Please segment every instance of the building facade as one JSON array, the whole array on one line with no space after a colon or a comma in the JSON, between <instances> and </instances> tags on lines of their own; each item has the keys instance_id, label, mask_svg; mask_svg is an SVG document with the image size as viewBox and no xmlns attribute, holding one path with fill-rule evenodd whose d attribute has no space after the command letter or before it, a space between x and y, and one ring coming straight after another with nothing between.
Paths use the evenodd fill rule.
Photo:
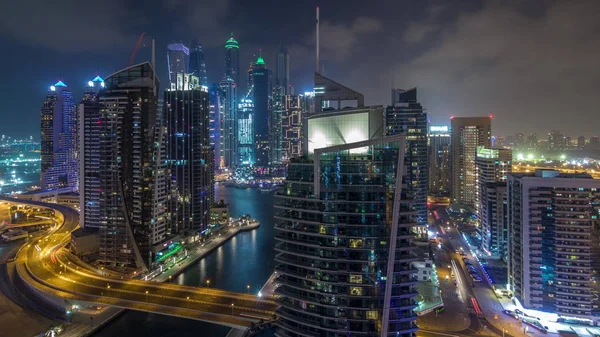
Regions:
<instances>
[{"instance_id":1,"label":"building facade","mask_svg":"<svg viewBox=\"0 0 600 337\"><path fill-rule=\"evenodd\" d=\"M234 38L232 33L230 38L226 41L225 48L225 64L224 79L231 79L236 85L240 86L240 80L239 51L239 43Z\"/></svg>"},{"instance_id":2,"label":"building facade","mask_svg":"<svg viewBox=\"0 0 600 337\"><path fill-rule=\"evenodd\" d=\"M270 105L269 130L269 148L270 152L269 157L269 165L273 166L282 164L283 158L283 130L282 121L285 109L286 109L286 87L279 85L274 85L272 89L272 99Z\"/></svg>"},{"instance_id":3,"label":"building facade","mask_svg":"<svg viewBox=\"0 0 600 337\"><path fill-rule=\"evenodd\" d=\"M299 158L302 154L302 143L303 139L302 130L303 112L304 108L303 104L305 101L303 95L285 95L285 107L281 118L282 130L282 146L281 157L282 163L288 163L293 158Z\"/></svg>"},{"instance_id":4,"label":"building facade","mask_svg":"<svg viewBox=\"0 0 600 337\"><path fill-rule=\"evenodd\" d=\"M224 96L223 99L224 114L223 123L220 136L224 140L219 150L222 154L223 160L220 160L220 168L231 168L235 167L238 154L237 147L237 110L237 86L232 78L225 78L220 83L220 87Z\"/></svg>"},{"instance_id":5,"label":"building facade","mask_svg":"<svg viewBox=\"0 0 600 337\"><path fill-rule=\"evenodd\" d=\"M414 213L405 197L402 175L404 156L404 135L398 135L315 149L311 159L292 160L288 167L288 174L282 192L277 196L275 222L276 236L276 260L277 281L280 285L276 290L281 306L276 312L278 317L276 335L290 337L313 336L411 336L418 329L415 323L415 269L410 264L417 259L413 252L412 228L415 224Z\"/></svg>"},{"instance_id":6,"label":"building facade","mask_svg":"<svg viewBox=\"0 0 600 337\"><path fill-rule=\"evenodd\" d=\"M436 196L448 196L450 192L450 158L451 138L449 126L431 125L429 128L428 140L429 148L429 194Z\"/></svg>"},{"instance_id":7,"label":"building facade","mask_svg":"<svg viewBox=\"0 0 600 337\"><path fill-rule=\"evenodd\" d=\"M198 41L193 40L191 46L189 58L189 73L199 78L200 84L202 86L208 86L208 81L206 67L205 58L202 47Z\"/></svg>"},{"instance_id":8,"label":"building facade","mask_svg":"<svg viewBox=\"0 0 600 337\"><path fill-rule=\"evenodd\" d=\"M291 95L290 89L291 89L290 83L289 56L287 49L284 45L281 45L276 55L276 63L274 85L282 87L284 91L283 95Z\"/></svg>"},{"instance_id":9,"label":"building facade","mask_svg":"<svg viewBox=\"0 0 600 337\"><path fill-rule=\"evenodd\" d=\"M41 186L42 190L50 190L62 188L78 189L77 132L77 115L72 93L63 82L59 82L49 88L41 110Z\"/></svg>"},{"instance_id":10,"label":"building facade","mask_svg":"<svg viewBox=\"0 0 600 337\"><path fill-rule=\"evenodd\" d=\"M477 174L476 176L476 154L478 146L491 147L491 116L487 117L453 117L451 120L451 184L451 193L453 201L457 203L475 208L476 204Z\"/></svg>"},{"instance_id":11,"label":"building facade","mask_svg":"<svg viewBox=\"0 0 600 337\"><path fill-rule=\"evenodd\" d=\"M255 162L255 155L256 147L254 135L255 135L254 127L254 106L251 93L249 93L243 98L242 98L238 106L238 113L239 117L237 121L237 138L238 146L237 151L238 155L236 161L238 166L252 166Z\"/></svg>"},{"instance_id":12,"label":"building facade","mask_svg":"<svg viewBox=\"0 0 600 337\"><path fill-rule=\"evenodd\" d=\"M261 167L268 167L270 162L270 125L272 124L271 107L272 93L271 72L267 67L263 58L259 55L252 69L252 86L254 110L254 123L256 150L255 155L255 165Z\"/></svg>"},{"instance_id":13,"label":"building facade","mask_svg":"<svg viewBox=\"0 0 600 337\"><path fill-rule=\"evenodd\" d=\"M182 43L172 43L167 45L167 60L169 76L169 88L170 88L176 85L177 74L184 74L189 73L189 60L190 52L189 48Z\"/></svg>"},{"instance_id":14,"label":"building facade","mask_svg":"<svg viewBox=\"0 0 600 337\"><path fill-rule=\"evenodd\" d=\"M533 173L511 173L508 177L509 247L509 262L508 267L509 283L516 300L525 308L552 313L565 317L581 319L585 323L598 324L600 313L600 301L596 295L600 289L597 281L600 268L600 224L598 219L600 215L600 181L584 173L568 174L553 170L537 170Z\"/></svg>"},{"instance_id":15,"label":"building facade","mask_svg":"<svg viewBox=\"0 0 600 337\"><path fill-rule=\"evenodd\" d=\"M476 195L476 213L479 221L482 239L482 247L488 254L505 258L506 254L505 248L508 230L507 219L507 208L506 199L504 195L507 176L512 170L512 150L487 148L481 146L477 148L476 168L478 181Z\"/></svg>"},{"instance_id":16,"label":"building facade","mask_svg":"<svg viewBox=\"0 0 600 337\"><path fill-rule=\"evenodd\" d=\"M98 95L100 91L104 88L104 82L102 78L98 76L91 81L85 89L83 98L78 107L78 134L79 183L80 199L79 205L80 211L80 225L84 228L92 228L99 229L102 224L102 220L99 216L105 206L100 203L101 197L101 188L102 168L98 157L101 150L101 145L100 140L104 127L101 123L101 106Z\"/></svg>"},{"instance_id":17,"label":"building facade","mask_svg":"<svg viewBox=\"0 0 600 337\"><path fill-rule=\"evenodd\" d=\"M420 226L415 228L417 235L426 237L427 233L427 200L429 184L429 164L427 140L428 130L428 121L427 114L421 105L417 100L417 88L407 90L393 89L393 106L386 107L385 116L385 134L389 135L402 134L406 135L406 148L404 152L406 157L404 163L406 167L405 171L407 184L407 193L413 201L413 206L416 212L416 220Z\"/></svg>"},{"instance_id":18,"label":"building facade","mask_svg":"<svg viewBox=\"0 0 600 337\"><path fill-rule=\"evenodd\" d=\"M201 86L199 78L193 75L178 74L178 76L186 76L190 78L184 82L187 86L166 90L164 96L168 143L167 166L170 173L168 210L170 217L171 234L179 234L185 237L196 236L208 228L210 216L210 206L214 197L214 180L213 151L210 143L209 124L209 96L207 87Z\"/></svg>"},{"instance_id":19,"label":"building facade","mask_svg":"<svg viewBox=\"0 0 600 337\"><path fill-rule=\"evenodd\" d=\"M209 87L209 135L210 143L213 148L214 158L214 165L215 169L224 169L225 167L224 142L223 131L225 116L225 95L219 84L214 84Z\"/></svg>"},{"instance_id":20,"label":"building facade","mask_svg":"<svg viewBox=\"0 0 600 337\"><path fill-rule=\"evenodd\" d=\"M107 77L104 82L106 87L99 93L99 101L102 106L100 113L100 121L103 127L100 137L100 151L97 155L102 171L100 172L101 192L99 199L102 206L99 216L101 224L99 262L114 268L135 268L146 270L152 265L167 236L166 202L167 196L166 150L164 142L166 127L159 111L157 95L159 85L150 62L145 62L121 70Z\"/></svg>"}]
</instances>

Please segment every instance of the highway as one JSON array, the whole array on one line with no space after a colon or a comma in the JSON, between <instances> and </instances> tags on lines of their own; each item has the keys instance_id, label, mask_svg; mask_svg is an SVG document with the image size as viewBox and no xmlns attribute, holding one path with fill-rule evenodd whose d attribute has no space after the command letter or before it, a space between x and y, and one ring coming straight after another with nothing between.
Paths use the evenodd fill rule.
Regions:
<instances>
[{"instance_id":1,"label":"highway","mask_svg":"<svg viewBox=\"0 0 600 337\"><path fill-rule=\"evenodd\" d=\"M72 231L78 228L78 213L70 207L4 198L0 198L1 200L41 206L52 208L64 217L64 222L21 248L16 257L17 272L29 284L46 293L69 300L123 308L201 320L236 328L245 328L252 322L271 318L278 306L274 301L243 293L236 293L215 289L190 287L166 283L156 283L137 280L119 280L98 275L91 271L85 270L72 263L68 251L64 248L70 240Z\"/></svg>"}]
</instances>

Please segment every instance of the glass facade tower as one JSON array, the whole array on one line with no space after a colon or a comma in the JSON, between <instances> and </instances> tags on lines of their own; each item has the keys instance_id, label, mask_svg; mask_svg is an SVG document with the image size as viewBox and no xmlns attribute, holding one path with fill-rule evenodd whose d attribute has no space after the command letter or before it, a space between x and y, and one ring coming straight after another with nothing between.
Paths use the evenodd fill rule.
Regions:
<instances>
[{"instance_id":1,"label":"glass facade tower","mask_svg":"<svg viewBox=\"0 0 600 337\"><path fill-rule=\"evenodd\" d=\"M272 123L271 108L272 91L271 80L271 71L267 68L263 58L259 56L252 69L252 80L253 84L252 89L253 93L254 113L255 121L254 125L255 129L255 143L256 141L255 165L262 167L268 167L270 160L270 131L269 127Z\"/></svg>"},{"instance_id":2,"label":"glass facade tower","mask_svg":"<svg viewBox=\"0 0 600 337\"><path fill-rule=\"evenodd\" d=\"M167 57L169 76L170 87L176 84L176 74L183 74L188 73L189 60L190 52L189 48L182 43L172 43L167 46L168 51L167 53Z\"/></svg>"},{"instance_id":3,"label":"glass facade tower","mask_svg":"<svg viewBox=\"0 0 600 337\"><path fill-rule=\"evenodd\" d=\"M280 299L276 336L285 337L316 336L412 336L417 329L414 323L417 316L413 313L416 281L413 277L415 271L410 263L418 259L413 253L413 233L411 229L415 224L414 213L405 194L405 185L402 181L404 162L404 134L315 149L312 159L300 158L291 160L283 190L277 194L275 222L276 234L276 269L280 286L275 290Z\"/></svg>"},{"instance_id":4,"label":"glass facade tower","mask_svg":"<svg viewBox=\"0 0 600 337\"><path fill-rule=\"evenodd\" d=\"M197 40L193 40L192 43L189 56L189 73L199 78L200 84L202 86L208 86L208 81L206 67L205 58L202 47Z\"/></svg>"},{"instance_id":5,"label":"glass facade tower","mask_svg":"<svg viewBox=\"0 0 600 337\"><path fill-rule=\"evenodd\" d=\"M52 190L62 188L70 188L77 189L78 181L77 138L77 120L76 107L73 98L72 93L63 82L59 82L51 86L41 109L41 190Z\"/></svg>"}]
</instances>

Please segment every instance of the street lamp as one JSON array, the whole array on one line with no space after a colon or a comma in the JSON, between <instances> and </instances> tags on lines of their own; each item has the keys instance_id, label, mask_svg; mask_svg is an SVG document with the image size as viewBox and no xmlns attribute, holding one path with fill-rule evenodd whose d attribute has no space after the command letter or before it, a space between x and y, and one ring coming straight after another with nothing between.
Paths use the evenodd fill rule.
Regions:
<instances>
[{"instance_id":1,"label":"street lamp","mask_svg":"<svg viewBox=\"0 0 600 337\"><path fill-rule=\"evenodd\" d=\"M190 297L188 295L187 297L186 300L187 298L186 306L189 310L189 301Z\"/></svg>"},{"instance_id":2,"label":"street lamp","mask_svg":"<svg viewBox=\"0 0 600 337\"><path fill-rule=\"evenodd\" d=\"M171 283L172 276L170 274L168 278L169 279L169 283Z\"/></svg>"},{"instance_id":3,"label":"street lamp","mask_svg":"<svg viewBox=\"0 0 600 337\"><path fill-rule=\"evenodd\" d=\"M234 313L233 314L234 307L234 303L231 304L232 314L231 314L233 317Z\"/></svg>"},{"instance_id":4,"label":"street lamp","mask_svg":"<svg viewBox=\"0 0 600 337\"><path fill-rule=\"evenodd\" d=\"M148 302L148 297L149 291L147 290L145 291L146 297L146 302Z\"/></svg>"},{"instance_id":5,"label":"street lamp","mask_svg":"<svg viewBox=\"0 0 600 337\"><path fill-rule=\"evenodd\" d=\"M250 285L247 285L247 291L249 294L250 286Z\"/></svg>"},{"instance_id":6,"label":"street lamp","mask_svg":"<svg viewBox=\"0 0 600 337\"><path fill-rule=\"evenodd\" d=\"M210 280L207 280L206 282L208 289L210 286Z\"/></svg>"}]
</instances>

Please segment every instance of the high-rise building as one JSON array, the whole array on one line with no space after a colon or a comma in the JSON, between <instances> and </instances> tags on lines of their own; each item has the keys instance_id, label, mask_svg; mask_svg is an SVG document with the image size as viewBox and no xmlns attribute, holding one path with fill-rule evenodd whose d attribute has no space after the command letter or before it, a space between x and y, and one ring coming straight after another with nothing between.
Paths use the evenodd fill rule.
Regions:
<instances>
[{"instance_id":1,"label":"high-rise building","mask_svg":"<svg viewBox=\"0 0 600 337\"><path fill-rule=\"evenodd\" d=\"M293 158L299 158L302 154L302 140L303 142L302 128L303 112L304 108L303 103L306 101L302 95L285 95L285 107L283 111L282 120L282 163L288 163Z\"/></svg>"},{"instance_id":2,"label":"high-rise building","mask_svg":"<svg viewBox=\"0 0 600 337\"><path fill-rule=\"evenodd\" d=\"M514 147L518 149L524 149L526 146L525 136L524 133L516 133L515 136L515 142Z\"/></svg>"},{"instance_id":3,"label":"high-rise building","mask_svg":"<svg viewBox=\"0 0 600 337\"><path fill-rule=\"evenodd\" d=\"M507 149L487 148L480 146L477 149L476 166L478 183L476 189L476 213L480 224L482 240L482 247L488 254L501 257L505 257L505 248L508 230L507 225L507 216L506 201L504 195L506 191L506 184L507 174L512 170L512 150Z\"/></svg>"},{"instance_id":4,"label":"high-rise building","mask_svg":"<svg viewBox=\"0 0 600 337\"><path fill-rule=\"evenodd\" d=\"M275 81L275 86L280 86L285 90L284 95L291 95L290 88L290 84L289 80L290 76L289 63L289 55L285 46L281 45L276 55Z\"/></svg>"},{"instance_id":5,"label":"high-rise building","mask_svg":"<svg viewBox=\"0 0 600 337\"><path fill-rule=\"evenodd\" d=\"M476 163L476 154L478 146L491 147L491 116L487 117L453 117L451 120L451 171L452 175L451 188L453 201L465 205L476 208L476 190L477 186Z\"/></svg>"},{"instance_id":6,"label":"high-rise building","mask_svg":"<svg viewBox=\"0 0 600 337\"><path fill-rule=\"evenodd\" d=\"M210 143L213 148L214 158L214 167L217 169L221 169L225 168L224 144L223 129L225 122L225 95L219 84L214 84L209 87L209 133Z\"/></svg>"},{"instance_id":7,"label":"high-rise building","mask_svg":"<svg viewBox=\"0 0 600 337\"><path fill-rule=\"evenodd\" d=\"M232 33L230 38L226 41L225 48L225 68L224 79L232 79L235 84L239 86L240 84L240 79L239 77L240 73L239 62L239 43L234 38Z\"/></svg>"},{"instance_id":8,"label":"high-rise building","mask_svg":"<svg viewBox=\"0 0 600 337\"><path fill-rule=\"evenodd\" d=\"M104 81L100 76L96 76L88 85L85 89L83 98L78 107L78 153L79 165L80 225L85 228L92 228L99 229L102 225L102 219L98 216L106 205L100 203L101 199L101 181L103 169L97 157L101 150L101 145L100 141L104 128L101 122L101 110L102 106L99 102L98 94L104 87Z\"/></svg>"},{"instance_id":9,"label":"high-rise building","mask_svg":"<svg viewBox=\"0 0 600 337\"><path fill-rule=\"evenodd\" d=\"M553 131L549 132L547 140L548 140L548 146L549 150L564 150L566 146L563 134L558 130L551 130Z\"/></svg>"},{"instance_id":10,"label":"high-rise building","mask_svg":"<svg viewBox=\"0 0 600 337\"><path fill-rule=\"evenodd\" d=\"M210 206L214 196L214 182L213 151L210 144L209 124L209 99L208 88L200 85L200 81L197 76L186 74L177 74L189 78L178 81L187 85L173 89L166 89L164 96L168 143L168 167L170 174L169 203L168 208L170 216L171 233L194 238L201 235L208 228L210 216Z\"/></svg>"},{"instance_id":11,"label":"high-rise building","mask_svg":"<svg viewBox=\"0 0 600 337\"><path fill-rule=\"evenodd\" d=\"M76 107L73 98L72 93L63 82L59 82L49 88L41 110L41 190L51 190L63 188L78 189L77 134L77 120Z\"/></svg>"},{"instance_id":12,"label":"high-rise building","mask_svg":"<svg viewBox=\"0 0 600 337\"><path fill-rule=\"evenodd\" d=\"M167 223L166 214L167 192L166 151L165 142L166 128L162 114L158 109L157 95L159 84L152 66L148 61L121 70L105 78L105 86L99 95L99 101L102 106L100 113L100 123L103 127L100 136L99 153L95 154L102 170L99 172L101 189L99 200L101 207L98 216L101 223L99 261L113 267L136 267L145 271L157 260L159 252L164 249L163 244L167 238Z\"/></svg>"},{"instance_id":13,"label":"high-rise building","mask_svg":"<svg viewBox=\"0 0 600 337\"><path fill-rule=\"evenodd\" d=\"M255 134L254 127L255 129L254 120L254 106L252 96L252 90L238 103L237 138L238 145L237 150L238 156L236 161L238 166L252 166L255 162L255 157L256 145L254 139Z\"/></svg>"},{"instance_id":14,"label":"high-rise building","mask_svg":"<svg viewBox=\"0 0 600 337\"><path fill-rule=\"evenodd\" d=\"M414 272L411 263L417 259L412 242L413 234L411 228L415 225L414 214L406 197L402 176L404 165L404 135L378 137L357 142L352 140L368 137L352 137L351 132L365 132L369 114L361 113L344 116L340 112L339 116L318 118L318 130L314 130L312 143L320 142L319 137L332 141L329 146L315 148L311 158L291 160L282 192L277 195L275 220L276 238L275 255L278 287L275 292L280 297L281 305L276 313L278 317L276 336L412 336L418 329L414 322L417 316L413 311L416 296ZM317 214L313 210L322 210L327 215Z\"/></svg>"},{"instance_id":15,"label":"high-rise building","mask_svg":"<svg viewBox=\"0 0 600 337\"><path fill-rule=\"evenodd\" d=\"M205 58L202 47L197 40L192 40L192 42L189 57L189 73L199 78L201 86L208 86L208 81L206 67Z\"/></svg>"},{"instance_id":16,"label":"high-rise building","mask_svg":"<svg viewBox=\"0 0 600 337\"><path fill-rule=\"evenodd\" d=\"M431 125L429 129L429 194L437 196L448 196L450 192L450 153L451 141L450 128L446 125Z\"/></svg>"},{"instance_id":17,"label":"high-rise building","mask_svg":"<svg viewBox=\"0 0 600 337\"><path fill-rule=\"evenodd\" d=\"M537 135L536 133L532 133L528 135L527 140L527 148L531 150L536 150L538 146L538 142Z\"/></svg>"},{"instance_id":18,"label":"high-rise building","mask_svg":"<svg viewBox=\"0 0 600 337\"><path fill-rule=\"evenodd\" d=\"M584 136L579 136L577 139L577 149L579 150L583 150L585 148L586 140Z\"/></svg>"},{"instance_id":19,"label":"high-rise building","mask_svg":"<svg viewBox=\"0 0 600 337\"><path fill-rule=\"evenodd\" d=\"M596 295L600 290L600 286L597 282L600 269L600 247L598 243L600 223L600 181L584 173L567 174L554 170L537 170L531 173L512 173L508 176L509 252L508 274L510 287L514 295L514 301L526 309L538 310L555 314L572 319L580 319L582 323L594 325L599 324L600 310L600 299Z\"/></svg>"},{"instance_id":20,"label":"high-rise building","mask_svg":"<svg viewBox=\"0 0 600 337\"><path fill-rule=\"evenodd\" d=\"M177 78L176 73L184 74L189 73L188 69L189 65L189 59L190 53L189 48L182 43L172 43L167 45L167 57L169 77L169 88L176 86L176 82Z\"/></svg>"},{"instance_id":21,"label":"high-rise building","mask_svg":"<svg viewBox=\"0 0 600 337\"><path fill-rule=\"evenodd\" d=\"M600 138L596 136L592 136L594 137L590 137L587 149L594 150L600 150Z\"/></svg>"},{"instance_id":22,"label":"high-rise building","mask_svg":"<svg viewBox=\"0 0 600 337\"><path fill-rule=\"evenodd\" d=\"M406 167L405 172L408 191L406 192L413 201L413 206L416 212L416 220L420 226L415 228L418 236L423 237L427 237L427 200L429 184L429 173L427 137L428 133L428 121L427 114L421 105L417 100L417 89L415 88L409 90L393 89L392 94L393 99L392 106L388 106L385 113L385 119L384 126L386 135L402 134L406 135L404 163Z\"/></svg>"},{"instance_id":23,"label":"high-rise building","mask_svg":"<svg viewBox=\"0 0 600 337\"><path fill-rule=\"evenodd\" d=\"M252 70L253 87L252 85L254 110L254 123L256 150L255 155L255 165L262 167L268 167L270 160L270 136L269 136L271 121L271 111L270 107L272 96L271 72L266 66L266 64L262 56L259 55Z\"/></svg>"},{"instance_id":24,"label":"high-rise building","mask_svg":"<svg viewBox=\"0 0 600 337\"><path fill-rule=\"evenodd\" d=\"M237 151L237 145L238 141L236 136L237 134L237 86L233 79L228 77L223 79L220 83L220 87L224 95L223 99L224 113L223 124L220 135L223 139L223 143L220 147L223 159L220 163L220 168L232 168L236 165Z\"/></svg>"},{"instance_id":25,"label":"high-rise building","mask_svg":"<svg viewBox=\"0 0 600 337\"><path fill-rule=\"evenodd\" d=\"M269 129L269 148L270 152L269 157L269 162L270 166L273 166L282 164L283 132L282 123L282 119L286 105L286 87L279 85L274 85L272 89L272 98L270 106Z\"/></svg>"}]
</instances>

